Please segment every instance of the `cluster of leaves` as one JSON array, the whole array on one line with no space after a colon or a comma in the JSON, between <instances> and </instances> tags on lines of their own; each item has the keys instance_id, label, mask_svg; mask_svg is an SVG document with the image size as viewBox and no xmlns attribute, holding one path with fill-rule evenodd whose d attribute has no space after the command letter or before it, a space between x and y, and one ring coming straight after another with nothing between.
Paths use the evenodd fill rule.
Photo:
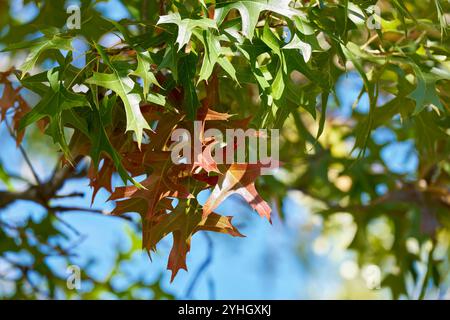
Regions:
<instances>
[{"instance_id":1,"label":"cluster of leaves","mask_svg":"<svg viewBox=\"0 0 450 320\"><path fill-rule=\"evenodd\" d=\"M163 237L172 232L174 242L168 265L174 278L180 268L186 268L185 259L193 233L203 230L241 235L231 223L231 219L212 212L228 195L238 192L260 215L270 219L270 206L257 194L254 183L260 174L261 165L216 165L211 156L212 142L200 138L202 152L192 165L175 165L170 158L170 136L177 127L193 131L193 120L200 120L205 128L281 128L283 133L281 157L291 178L285 180L266 177L260 180L262 195L277 200L279 207L288 189L300 190L325 204L324 215L348 211L359 226L352 246L360 252L361 263L378 259L380 254L366 239L366 227L376 218L387 215L395 231L395 242L382 254L395 256L397 268L385 281L397 294L405 292L403 274L414 269L413 258L405 258L406 241L411 237L436 240L437 232L449 229L449 95L450 67L446 15L448 4L440 1L296 1L254 0L232 1L124 1L131 18L117 22L105 19L94 9L95 3L87 0L81 1L83 23L80 30L65 30L63 18L55 12L64 8L64 1L35 1L41 7L34 23L18 25L13 21L5 20L12 28L1 39L10 51L29 49L28 59L20 67L1 76L5 87L1 108L3 114L12 109L17 139L28 126L38 122L63 153L64 162L75 164L86 155L92 159L89 176L95 192L103 187L112 193L111 200L118 200L114 214L137 212L142 216L144 249L152 250ZM420 163L417 173L405 175L392 173L380 154L383 146L374 141L373 134L380 126L391 130L399 142L413 138ZM367 112L354 111L350 120L343 124L333 120L330 108L338 104L337 83L349 71L356 71L364 83L355 105L367 96L369 108ZM83 55L87 62L81 67L74 67L72 40L81 37L90 47ZM31 109L20 99L23 87L41 96L38 104ZM437 285L445 280L445 270L438 270L439 261L431 260L430 274ZM40 28L41 37L31 41L17 42L44 21L53 28ZM107 33L116 35L120 40L113 48L99 45L99 37ZM326 138L336 136L346 144L353 143L352 149L343 153ZM212 188L211 196L203 208L197 202L198 192ZM114 189L110 179L116 172L130 185ZM382 28L371 30L366 26L367 19L376 19ZM55 66L43 71L35 66L49 59ZM371 4L381 8L382 16L372 17ZM21 84L16 88L9 84L13 72ZM351 187L344 188L337 182L349 178ZM250 120L230 120L230 114L238 114L237 118ZM378 190L380 184L387 189L381 196ZM145 179L138 183L136 178L144 175ZM296 131L295 140L288 134ZM56 21L48 21L50 14Z\"/></svg>"},{"instance_id":2,"label":"cluster of leaves","mask_svg":"<svg viewBox=\"0 0 450 320\"><path fill-rule=\"evenodd\" d=\"M112 213L117 215L129 212L141 213L143 225L143 248L154 251L158 242L169 233L173 233L174 243L167 267L173 271L172 280L180 268L187 269L185 262L191 237L195 232L203 230L225 233L235 236L242 236L231 223L231 218L218 215L212 211L226 198L233 193L241 194L261 215L270 219L270 207L257 193L254 185L263 165L237 164L217 166L211 154L214 141L201 141L202 152L192 165L176 165L172 162L170 149L171 135L175 129L192 127L192 120L202 121L203 129L223 127L235 128L246 125L240 121L233 121L227 126L219 122L228 122L229 115L213 111L209 108L214 104L214 97L207 96L201 102L203 107L198 110L200 103L196 90L195 78L198 55L193 52L174 54L186 45L192 32L205 32L215 22L211 19L199 17L198 22L184 18L183 22L178 13L160 17L159 24L168 23L180 24L177 39L172 47L152 55L133 39L131 33L123 26L114 22L110 23L123 37L127 47L110 52L92 40L93 50L85 55L88 63L80 70L73 66L72 50L64 57L59 50L70 49L72 37L49 30L47 35L34 41L15 45L7 50L29 47L31 52L25 62L16 73L22 86L41 96L40 102L24 115L15 111L15 127L18 134L23 135L23 130L37 121L44 120L46 133L50 135L63 153L64 161L72 165L87 155L93 160L89 174L95 195L101 187L112 192L112 175L118 171L124 182L130 181L134 186L116 188L110 200L127 199L117 202L117 207ZM52 50L58 63L57 67L32 75L28 74L41 56ZM8 86L4 97L5 105L2 109L5 113L17 104L16 97L22 88L13 89L9 82L5 82ZM199 191L214 186L213 193L201 212L196 199ZM207 74L201 72L199 81L209 79L213 72L215 60ZM87 85L87 93L73 92L73 85ZM74 130L68 143L64 128L70 128ZM176 60L166 67L164 61L169 54ZM155 47L167 43L166 37L160 37ZM148 175L144 181L138 183L133 177ZM222 63L233 70L229 61L222 57ZM209 92L218 92L217 86L209 85ZM7 81L9 71L2 76ZM179 203L173 204L173 199L177 199Z\"/></svg>"},{"instance_id":3,"label":"cluster of leaves","mask_svg":"<svg viewBox=\"0 0 450 320\"><path fill-rule=\"evenodd\" d=\"M81 262L74 252L83 240L80 236L73 239L73 232L67 232L64 221L53 215L46 215L38 219L29 217L18 223L11 224L0 220L0 235L2 240L0 244L0 252L2 265L0 276L0 297L10 299L100 299L104 298L129 299L137 299L144 298L143 294L148 294L155 299L174 299L172 295L161 288L161 278L154 282L149 281L145 276L136 276L120 266L132 260L140 245L140 239L130 230L128 237L131 243L130 249L117 248L115 268L110 271L104 279L92 275L94 269L97 264L96 257L92 257L86 262ZM68 286L68 275L65 271L68 266L79 268L80 275L74 273L79 269L68 269L75 277L71 283L75 288ZM127 288L121 288L116 285L118 279L127 278L128 284ZM64 266L63 272L55 267L55 262ZM75 290L78 280L82 290ZM74 279L77 275L80 279Z\"/></svg>"}]
</instances>

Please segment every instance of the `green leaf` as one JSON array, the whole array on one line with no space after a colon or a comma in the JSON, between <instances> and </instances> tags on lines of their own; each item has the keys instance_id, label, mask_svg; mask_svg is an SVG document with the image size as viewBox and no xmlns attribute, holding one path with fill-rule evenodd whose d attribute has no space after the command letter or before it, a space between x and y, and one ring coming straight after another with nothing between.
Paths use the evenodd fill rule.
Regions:
<instances>
[{"instance_id":1,"label":"green leaf","mask_svg":"<svg viewBox=\"0 0 450 320\"><path fill-rule=\"evenodd\" d=\"M373 128L374 119L374 115L376 108L377 102L374 93L375 87L370 80L366 72L363 67L362 62L357 58L361 57L359 48L356 44L349 42L347 46L341 45L343 51L346 57L351 60L361 77L363 81L365 90L368 94L370 107L368 116L365 120L365 124L360 131L356 136L356 139L353 151L360 147L361 149L359 156L363 155L366 149L369 138Z\"/></svg>"},{"instance_id":2,"label":"green leaf","mask_svg":"<svg viewBox=\"0 0 450 320\"><path fill-rule=\"evenodd\" d=\"M141 101L141 97L136 93L132 93L135 84L131 78L126 74L120 71L114 67L107 56L99 45L95 44L95 46L105 62L111 69L114 72L110 74L95 72L92 77L86 80L86 83L100 86L112 90L119 96L123 103L125 108L127 123L126 131L131 131L135 133L137 142L140 148L142 142L142 138L144 129L150 130L150 126L142 115L139 104Z\"/></svg>"},{"instance_id":3,"label":"green leaf","mask_svg":"<svg viewBox=\"0 0 450 320\"><path fill-rule=\"evenodd\" d=\"M282 67L281 66L278 70L277 74L272 84L272 95L275 100L276 100L280 99L284 91L285 87L284 75Z\"/></svg>"},{"instance_id":4,"label":"green leaf","mask_svg":"<svg viewBox=\"0 0 450 320\"><path fill-rule=\"evenodd\" d=\"M268 22L264 25L263 32L261 38L261 39L275 54L281 58L280 42L278 38L271 29Z\"/></svg>"},{"instance_id":5,"label":"green leaf","mask_svg":"<svg viewBox=\"0 0 450 320\"><path fill-rule=\"evenodd\" d=\"M436 82L442 78L432 73L425 73L421 71L418 67L414 66L415 74L416 72L417 84L416 88L408 97L416 102L416 107L414 113L415 116L428 106L432 105L436 107L441 111L444 112L445 110L443 106L437 93L436 86Z\"/></svg>"},{"instance_id":6,"label":"green leaf","mask_svg":"<svg viewBox=\"0 0 450 320\"><path fill-rule=\"evenodd\" d=\"M29 41L28 45L24 43L23 48L30 47L30 52L27 58L20 68L22 72L22 77L24 77L26 73L33 69L34 66L43 52L45 51L54 49L59 50L71 50L73 49L71 44L72 40L71 38L63 38L59 36L55 35L50 41L48 38L44 37L36 41L30 42Z\"/></svg>"},{"instance_id":7,"label":"green leaf","mask_svg":"<svg viewBox=\"0 0 450 320\"><path fill-rule=\"evenodd\" d=\"M295 15L304 16L302 12L290 7L291 0L245 0L243 1L221 1L217 1L214 19L217 21L217 25L219 25L223 22L230 10L235 9L239 11L242 21L242 33L249 39L253 38L256 26L258 22L261 11L270 11L292 19Z\"/></svg>"},{"instance_id":8,"label":"green leaf","mask_svg":"<svg viewBox=\"0 0 450 320\"><path fill-rule=\"evenodd\" d=\"M220 44L219 37L214 35L210 32L204 31L201 35L197 33L194 33L199 39L203 44L205 49L204 54L203 62L199 74L199 79L197 83L199 83L204 80L208 80L212 73L216 64L219 64L230 76L234 81L238 82L236 75L236 71L234 67L225 55L225 48L222 48Z\"/></svg>"},{"instance_id":9,"label":"green leaf","mask_svg":"<svg viewBox=\"0 0 450 320\"><path fill-rule=\"evenodd\" d=\"M194 81L196 73L197 57L192 51L190 54L180 58L179 65L179 75L181 84L183 88L184 96L184 105L189 119L194 120L196 115L196 111L199 105L199 102Z\"/></svg>"},{"instance_id":10,"label":"green leaf","mask_svg":"<svg viewBox=\"0 0 450 320\"><path fill-rule=\"evenodd\" d=\"M123 166L121 157L111 143L105 130L105 123L101 116L98 107L93 111L93 122L90 127L89 136L92 144L91 151L91 156L94 163L94 167L98 168L99 163L102 152L104 152L110 156L113 161L116 168L120 176L125 183L128 181L132 182L138 189L143 187L131 177Z\"/></svg>"},{"instance_id":11,"label":"green leaf","mask_svg":"<svg viewBox=\"0 0 450 320\"><path fill-rule=\"evenodd\" d=\"M13 186L12 185L11 180L8 174L5 170L1 161L0 162L0 181L2 181L10 191L13 190Z\"/></svg>"},{"instance_id":12,"label":"green leaf","mask_svg":"<svg viewBox=\"0 0 450 320\"><path fill-rule=\"evenodd\" d=\"M326 113L328 105L329 93L327 92L323 92L321 98L321 106L322 104L321 116L319 122L319 127L316 138L317 140L321 136L324 130L325 126L326 117Z\"/></svg>"},{"instance_id":13,"label":"green leaf","mask_svg":"<svg viewBox=\"0 0 450 320\"><path fill-rule=\"evenodd\" d=\"M166 104L166 98L165 96L160 94L156 94L150 93L147 97L147 101L151 103L157 104L158 105L165 106Z\"/></svg>"},{"instance_id":14,"label":"green leaf","mask_svg":"<svg viewBox=\"0 0 450 320\"><path fill-rule=\"evenodd\" d=\"M296 49L300 50L301 53L305 62L309 62L312 53L312 49L311 45L300 40L296 34L295 34L291 41L286 45L282 48L285 49Z\"/></svg>"},{"instance_id":15,"label":"green leaf","mask_svg":"<svg viewBox=\"0 0 450 320\"><path fill-rule=\"evenodd\" d=\"M211 28L213 29L217 29L216 23L214 20L202 17L198 19L182 19L179 13L173 13L173 14L161 16L158 21L156 25L165 24L176 24L178 27L178 33L177 38L175 43L178 43L178 51L182 48L189 42L192 35L193 30L197 28L204 30Z\"/></svg>"},{"instance_id":16,"label":"green leaf","mask_svg":"<svg viewBox=\"0 0 450 320\"><path fill-rule=\"evenodd\" d=\"M88 106L89 104L85 97L85 96L73 93L69 91L64 87L59 79L59 72L55 71L52 69L47 72L47 76L50 84L50 88L48 88L47 92L33 109L22 118L19 124L18 130L19 131L47 116L50 120L49 130L48 133L52 136L55 142L59 144L65 155L70 158L69 151L64 132L64 127L63 112L70 110L71 108Z\"/></svg>"},{"instance_id":17,"label":"green leaf","mask_svg":"<svg viewBox=\"0 0 450 320\"><path fill-rule=\"evenodd\" d=\"M293 17L293 19L294 23L298 31L305 35L312 35L315 33L314 29L309 23L309 22L306 17L302 17L302 16L297 15Z\"/></svg>"},{"instance_id":18,"label":"green leaf","mask_svg":"<svg viewBox=\"0 0 450 320\"><path fill-rule=\"evenodd\" d=\"M163 59L159 65L157 70L160 70L164 68L169 68L175 80L178 80L178 62L179 58L173 44L168 44L168 48L165 51Z\"/></svg>"},{"instance_id":19,"label":"green leaf","mask_svg":"<svg viewBox=\"0 0 450 320\"><path fill-rule=\"evenodd\" d=\"M150 86L152 84L161 87L157 80L155 76L151 71L151 65L152 61L149 52L137 52L137 57L138 65L135 71L130 74L137 76L141 78L143 82L143 88L144 98L146 98L149 92Z\"/></svg>"}]
</instances>

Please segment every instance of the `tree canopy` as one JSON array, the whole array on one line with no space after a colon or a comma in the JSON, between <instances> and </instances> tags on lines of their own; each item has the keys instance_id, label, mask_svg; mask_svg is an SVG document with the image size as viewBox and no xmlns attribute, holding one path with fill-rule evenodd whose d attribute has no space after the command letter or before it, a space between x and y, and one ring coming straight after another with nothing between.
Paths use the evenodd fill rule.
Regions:
<instances>
[{"instance_id":1,"label":"tree canopy","mask_svg":"<svg viewBox=\"0 0 450 320\"><path fill-rule=\"evenodd\" d=\"M80 26L74 28L68 21L74 13L67 10L70 0L29 0L37 7L36 15L20 20L10 13L14 1L0 1L0 42L6 67L0 74L3 92L0 104L1 119L17 142L17 151L32 159L33 151L25 150L36 137L49 136L58 164L49 180L44 182L37 176L22 189L15 188L15 181L22 179L0 166L0 179L6 187L0 194L0 210L19 200L33 201L48 210L48 217L38 224L31 221L22 227L13 226L0 218L0 255L25 250L42 259L54 251L66 254L61 247L50 248L48 238L61 232L52 226L61 211L95 211L90 208L68 208L53 204L67 180L89 177L94 196L101 188L109 191L117 207L107 214L130 219L130 213L139 213L142 224L142 247L151 253L163 237L171 234L174 242L167 261L173 280L181 268L187 270L186 259L194 233L210 231L243 237L232 221L233 211L221 216L215 209L232 194L237 194L263 218L284 214L283 202L290 191L297 190L310 200L309 209L327 219L340 214L350 215L357 228L347 249L356 251L359 264L374 263L384 272L382 286L390 288L394 298L407 293L407 277L423 283L418 298L448 282L450 250L450 113L449 2L437 0L352 1L228 0L173 0L167 1L143 0L121 1L129 18L118 21L107 18L97 7L102 1L81 0L75 3L80 9ZM200 134L201 154L193 163L174 164L171 158L172 133L177 129L194 130L194 121L200 121L203 129L280 129L280 168L271 175L261 175L263 163L217 164L211 156L212 142ZM407 143L407 156L418 160L412 167L394 153L388 160L384 156L385 148L392 143ZM353 82L359 93L346 109L345 79ZM206 203L199 203L198 194L206 189L212 191ZM53 272L42 263L37 272L50 278ZM17 265L27 283L27 266ZM418 266L425 266L425 276L419 275ZM49 279L50 290L59 283ZM399 168L392 168L393 159L399 162Z\"/></svg>"}]
</instances>

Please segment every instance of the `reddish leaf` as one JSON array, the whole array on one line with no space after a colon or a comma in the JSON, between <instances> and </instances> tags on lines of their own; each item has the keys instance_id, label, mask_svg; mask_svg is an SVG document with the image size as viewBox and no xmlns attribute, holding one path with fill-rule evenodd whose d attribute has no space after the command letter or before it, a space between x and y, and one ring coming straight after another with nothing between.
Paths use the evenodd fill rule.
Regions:
<instances>
[{"instance_id":1,"label":"reddish leaf","mask_svg":"<svg viewBox=\"0 0 450 320\"><path fill-rule=\"evenodd\" d=\"M212 153L214 146L219 142L211 142L203 148L203 151L197 155L193 166L193 171L199 167L203 169L208 173L213 172L220 173L217 164L212 155Z\"/></svg>"},{"instance_id":2,"label":"reddish leaf","mask_svg":"<svg viewBox=\"0 0 450 320\"><path fill-rule=\"evenodd\" d=\"M232 164L224 175L220 177L218 182L207 201L203 207L203 216L206 217L214 210L228 197L233 194L239 194L249 203L252 208L256 210L261 217L265 217L270 221L271 208L259 195L255 187L254 183L257 177L261 175L261 169L265 167L263 164Z\"/></svg>"},{"instance_id":3,"label":"reddish leaf","mask_svg":"<svg viewBox=\"0 0 450 320\"><path fill-rule=\"evenodd\" d=\"M91 203L93 203L96 196L98 192L101 188L105 188L108 192L112 192L112 184L111 186L112 176L116 169L113 162L108 158L104 158L103 164L101 168L98 172L94 168L92 164L89 170L90 185L93 189L93 193Z\"/></svg>"},{"instance_id":4,"label":"reddish leaf","mask_svg":"<svg viewBox=\"0 0 450 320\"><path fill-rule=\"evenodd\" d=\"M3 94L0 100L0 104L1 118L2 120L5 119L6 113L10 108L14 107L14 105L16 101L19 94L19 92L21 88L15 89L14 89L12 85L9 81L5 80L4 85Z\"/></svg>"},{"instance_id":5,"label":"reddish leaf","mask_svg":"<svg viewBox=\"0 0 450 320\"><path fill-rule=\"evenodd\" d=\"M202 101L202 105L197 111L197 120L200 121L227 121L232 115L226 113L222 113L212 110L209 105L208 107L208 102L205 100Z\"/></svg>"},{"instance_id":6,"label":"reddish leaf","mask_svg":"<svg viewBox=\"0 0 450 320\"><path fill-rule=\"evenodd\" d=\"M120 187L115 189L109 200L115 200L129 198L139 198L145 200L146 206L139 211L139 213L143 214L146 209L145 216L149 218L153 216L158 212L157 207L160 201L166 198L180 198L185 199L194 197L189 192L185 186L176 182L174 177L170 176L170 170L162 168L161 170L157 170L141 183L145 189L140 189L135 186ZM131 200L122 200L126 202Z\"/></svg>"},{"instance_id":7,"label":"reddish leaf","mask_svg":"<svg viewBox=\"0 0 450 320\"><path fill-rule=\"evenodd\" d=\"M173 246L169 256L168 269L172 271L172 281L180 269L187 270L186 261L187 254L190 250L191 236L199 231L209 231L222 233L237 237L244 237L231 223L232 218L221 216L212 212L207 218L203 219L195 199L190 202L186 201L180 201L180 203L171 213L158 216L147 220L144 224L143 230L144 234L144 241L143 245L147 250L156 251L156 244L169 234L173 233Z\"/></svg>"}]
</instances>

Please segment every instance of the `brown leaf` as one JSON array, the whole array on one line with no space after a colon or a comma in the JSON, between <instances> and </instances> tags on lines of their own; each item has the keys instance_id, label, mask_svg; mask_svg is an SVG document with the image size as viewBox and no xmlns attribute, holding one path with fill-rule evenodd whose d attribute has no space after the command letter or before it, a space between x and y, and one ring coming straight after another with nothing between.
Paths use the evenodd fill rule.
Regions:
<instances>
[{"instance_id":1,"label":"brown leaf","mask_svg":"<svg viewBox=\"0 0 450 320\"><path fill-rule=\"evenodd\" d=\"M15 89L14 89L12 85L9 81L5 81L4 84L3 94L0 100L1 119L5 119L6 113L10 108L14 107L14 105L16 101L19 94L19 92L21 88Z\"/></svg>"},{"instance_id":2,"label":"brown leaf","mask_svg":"<svg viewBox=\"0 0 450 320\"><path fill-rule=\"evenodd\" d=\"M254 183L257 177L261 175L261 169L265 166L261 164L231 164L224 175L220 177L218 182L207 201L203 207L203 216L206 217L214 210L228 197L233 194L239 194L249 203L252 208L256 210L261 217L265 217L271 222L271 208L259 195L255 187Z\"/></svg>"},{"instance_id":3,"label":"brown leaf","mask_svg":"<svg viewBox=\"0 0 450 320\"><path fill-rule=\"evenodd\" d=\"M146 206L141 208L138 212L149 218L157 214L158 210L157 207L161 200L168 198L176 198L187 199L193 197L185 186L174 181L176 179L169 173L171 172L167 169L162 168L161 170L156 170L146 179L141 184L146 189L141 189L135 186L117 187L108 200L114 200L130 198L134 199L139 198L145 200ZM127 202L131 199L124 200L121 202Z\"/></svg>"},{"instance_id":4,"label":"brown leaf","mask_svg":"<svg viewBox=\"0 0 450 320\"><path fill-rule=\"evenodd\" d=\"M219 142L213 141L204 147L202 152L197 155L193 166L193 171L195 171L199 167L203 169L208 173L213 172L220 173L216 162L212 155L212 153L214 146Z\"/></svg>"},{"instance_id":5,"label":"brown leaf","mask_svg":"<svg viewBox=\"0 0 450 320\"><path fill-rule=\"evenodd\" d=\"M148 219L144 224L143 230L144 234L144 240L143 247L148 250L155 251L157 243L170 233L173 233L173 246L169 256L168 269L172 271L172 281L180 269L187 270L186 261L187 254L190 250L191 238L194 233L201 231L209 231L227 234L236 237L244 237L231 223L232 218L211 213L207 218L203 219L196 200L187 201L185 200L180 202L174 210L168 214L163 214L152 219Z\"/></svg>"}]
</instances>

